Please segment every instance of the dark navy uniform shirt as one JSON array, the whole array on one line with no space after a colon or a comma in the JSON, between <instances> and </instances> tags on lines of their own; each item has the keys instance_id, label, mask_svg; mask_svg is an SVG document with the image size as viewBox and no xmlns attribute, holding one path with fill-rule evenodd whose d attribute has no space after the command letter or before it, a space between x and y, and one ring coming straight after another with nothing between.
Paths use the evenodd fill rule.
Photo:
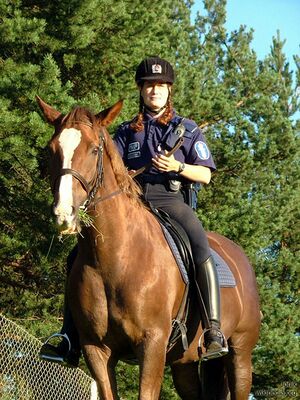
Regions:
<instances>
[{"instance_id":1,"label":"dark navy uniform shirt","mask_svg":"<svg viewBox=\"0 0 300 400\"><path fill-rule=\"evenodd\" d=\"M131 121L125 122L119 126L114 139L116 145L122 157L125 164L129 170L136 170L151 162L151 160L157 153L164 153L164 149L168 149L168 142L171 136L170 132L175 130L177 125L181 122L184 126L185 130L184 137L184 141L180 148L174 154L176 161L184 162L188 164L205 166L210 168L212 171L216 169L212 156L201 131L195 122L191 120L185 119L179 116L174 111L174 115L168 126L162 126L150 114L145 114L144 121L144 130L139 132L133 131L130 127ZM152 167L147 172L147 174L155 174L160 173L156 168Z\"/></svg>"}]
</instances>

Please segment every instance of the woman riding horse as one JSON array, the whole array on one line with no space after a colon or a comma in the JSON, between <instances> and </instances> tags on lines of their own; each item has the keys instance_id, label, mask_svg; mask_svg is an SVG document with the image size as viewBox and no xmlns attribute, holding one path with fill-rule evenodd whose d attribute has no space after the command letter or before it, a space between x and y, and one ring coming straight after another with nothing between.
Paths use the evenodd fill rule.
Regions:
<instances>
[{"instance_id":1,"label":"woman riding horse","mask_svg":"<svg viewBox=\"0 0 300 400\"><path fill-rule=\"evenodd\" d=\"M205 308L203 318L204 330L204 344L207 351L201 356L206 360L222 356L228 352L226 341L220 329L220 290L214 260L211 255L206 234L201 223L190 206L185 202L188 183L197 182L204 184L208 184L211 178L211 172L215 170L215 165L203 135L195 122L179 116L172 107L171 94L172 85L174 81L174 71L172 65L167 61L158 57L144 59L137 68L135 79L140 93L140 109L138 115L131 121L121 124L115 136L115 142L125 164L132 173L150 162L152 166L142 174L138 175L137 179L143 190L144 199L149 202L156 208L163 210L173 219L183 226L191 243L193 258L196 268L196 280L203 299ZM40 354L41 358L49 361L60 362L73 366L77 366L80 352L77 336L70 312L66 309L65 313L62 341L57 347L47 342L42 348ZM178 128L183 129L184 142L174 155L168 156L168 152L176 137ZM70 268L74 258L71 254L68 264Z\"/></svg>"},{"instance_id":2,"label":"woman riding horse","mask_svg":"<svg viewBox=\"0 0 300 400\"><path fill-rule=\"evenodd\" d=\"M38 103L47 121L55 127L55 131L49 143L49 168L51 187L54 199L53 211L62 233L69 234L79 233L77 252L71 254L68 264L70 269L67 281L66 295L67 303L65 318L60 348L53 347L52 359L69 362L69 356L73 355L72 364L78 363L78 354L70 352L70 348L82 348L89 370L96 380L101 400L119 400L115 367L119 360L137 362L139 366L139 400L159 400L165 364L170 365L175 388L182 400L224 400L230 392L231 399L248 400L252 379L252 351L258 339L260 324L259 299L253 270L243 250L232 241L212 231L207 234L210 246L230 269L234 283L229 285L223 280L220 299L221 303L222 328L228 344L228 355L201 363L199 372L199 343L203 349L203 323L204 313L200 314L194 284L189 299L189 308L180 327L186 339L170 345L174 325L182 322L182 304L189 287L179 270L178 266L161 225L148 206L141 201L141 190L129 174L119 153L106 128L118 115L122 106L122 101L95 115L85 108L78 106L65 115L37 97ZM180 145L185 145L181 140L175 143L182 134L189 138L189 131L181 120L174 130L170 128L166 141L159 142L158 149L161 155L171 156ZM80 224L79 212L83 208L92 219L92 224ZM175 187L178 183L176 179L169 184L176 196ZM160 157L156 164L158 172L165 157ZM130 147L140 151L137 143ZM198 151L207 150L203 143ZM147 190L147 183L140 182ZM169 148L173 148L167 153L162 153ZM141 173L141 168L132 174ZM73 319L76 329L72 329Z\"/></svg>"}]
</instances>

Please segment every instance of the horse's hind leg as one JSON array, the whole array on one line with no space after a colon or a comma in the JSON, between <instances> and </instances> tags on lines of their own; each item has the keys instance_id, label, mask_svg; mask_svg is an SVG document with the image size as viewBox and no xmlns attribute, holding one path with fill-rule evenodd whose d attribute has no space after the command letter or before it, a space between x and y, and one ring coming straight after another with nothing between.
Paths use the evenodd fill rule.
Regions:
<instances>
[{"instance_id":1,"label":"horse's hind leg","mask_svg":"<svg viewBox=\"0 0 300 400\"><path fill-rule=\"evenodd\" d=\"M224 400L228 399L229 393L228 384L224 362L227 357L228 356L224 357L202 362L201 365L200 375L203 399L208 400Z\"/></svg>"},{"instance_id":2,"label":"horse's hind leg","mask_svg":"<svg viewBox=\"0 0 300 400\"><path fill-rule=\"evenodd\" d=\"M201 389L199 376L198 372L198 368L199 362L194 362L187 364L173 364L171 367L174 385L181 399L186 400L201 400Z\"/></svg>"},{"instance_id":3,"label":"horse's hind leg","mask_svg":"<svg viewBox=\"0 0 300 400\"><path fill-rule=\"evenodd\" d=\"M110 358L110 351L108 348L102 349L96 346L90 345L85 345L83 348L84 353L86 362L97 384L98 390L101 400L118 400L117 387L115 373L115 368L116 362Z\"/></svg>"},{"instance_id":4,"label":"horse's hind leg","mask_svg":"<svg viewBox=\"0 0 300 400\"><path fill-rule=\"evenodd\" d=\"M231 400L247 400L249 396L251 390L252 378L252 365L251 356L252 346L250 347L243 345L237 341L230 346L230 354L228 355L227 370L228 381L231 395Z\"/></svg>"}]
</instances>

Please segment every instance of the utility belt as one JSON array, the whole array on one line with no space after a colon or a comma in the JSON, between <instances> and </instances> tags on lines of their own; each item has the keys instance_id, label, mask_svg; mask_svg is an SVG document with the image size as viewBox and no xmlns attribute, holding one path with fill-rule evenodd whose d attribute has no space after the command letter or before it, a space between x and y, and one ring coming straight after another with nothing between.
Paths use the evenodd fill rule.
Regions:
<instances>
[{"instance_id":1,"label":"utility belt","mask_svg":"<svg viewBox=\"0 0 300 400\"><path fill-rule=\"evenodd\" d=\"M175 193L181 191L184 198L184 202L195 210L196 210L198 197L198 193L201 187L199 183L190 182L185 179L181 179L181 177L176 173L169 173L168 176L161 174L153 175L155 174L141 174L135 178L143 188L146 184L163 184L168 191Z\"/></svg>"}]
</instances>

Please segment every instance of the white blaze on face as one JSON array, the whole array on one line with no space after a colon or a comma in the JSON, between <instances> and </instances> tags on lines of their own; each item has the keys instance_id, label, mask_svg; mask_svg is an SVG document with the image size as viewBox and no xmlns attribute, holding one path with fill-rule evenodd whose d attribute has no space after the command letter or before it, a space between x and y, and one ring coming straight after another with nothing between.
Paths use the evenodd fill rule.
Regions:
<instances>
[{"instance_id":1,"label":"white blaze on face","mask_svg":"<svg viewBox=\"0 0 300 400\"><path fill-rule=\"evenodd\" d=\"M62 224L66 221L68 225L72 224L74 217L72 215L73 207L72 181L72 175L68 174L62 176L60 181L59 190L58 203L54 210L55 215L57 215L57 220L58 224ZM72 160L75 150L78 146L81 140L81 133L79 129L69 128L62 131L59 137L59 143L62 151L63 163L62 168L72 168Z\"/></svg>"}]
</instances>

